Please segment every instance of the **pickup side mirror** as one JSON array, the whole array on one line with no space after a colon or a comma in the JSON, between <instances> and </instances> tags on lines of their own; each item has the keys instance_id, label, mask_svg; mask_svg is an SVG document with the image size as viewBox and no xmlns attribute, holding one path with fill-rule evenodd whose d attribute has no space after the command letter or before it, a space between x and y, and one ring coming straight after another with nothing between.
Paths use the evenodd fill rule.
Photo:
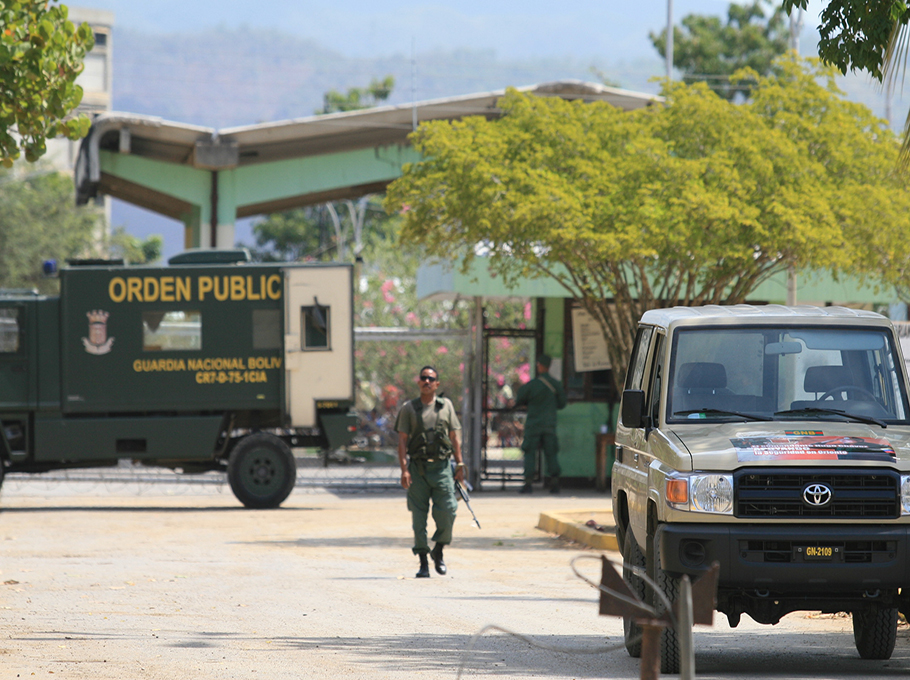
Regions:
<instances>
[{"instance_id":1,"label":"pickup side mirror","mask_svg":"<svg viewBox=\"0 0 910 680\"><path fill-rule=\"evenodd\" d=\"M646 426L645 402L645 394L643 390L624 390L622 395L621 416L622 423L625 427L632 428L642 428Z\"/></svg>"}]
</instances>

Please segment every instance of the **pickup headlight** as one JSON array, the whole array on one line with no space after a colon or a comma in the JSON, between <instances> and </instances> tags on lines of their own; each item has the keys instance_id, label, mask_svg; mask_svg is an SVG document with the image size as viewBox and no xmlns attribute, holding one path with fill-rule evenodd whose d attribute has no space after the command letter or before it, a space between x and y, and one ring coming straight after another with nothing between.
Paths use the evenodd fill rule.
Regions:
<instances>
[{"instance_id":1,"label":"pickup headlight","mask_svg":"<svg viewBox=\"0 0 910 680\"><path fill-rule=\"evenodd\" d=\"M665 496L669 505L676 509L684 511L732 515L733 511L733 482L732 475L720 474L692 473L676 476L667 480ZM910 513L910 478L908 476L906 486L907 491L904 495L902 486L902 499L906 498L904 511Z\"/></svg>"},{"instance_id":2,"label":"pickup headlight","mask_svg":"<svg viewBox=\"0 0 910 680\"><path fill-rule=\"evenodd\" d=\"M902 475L901 480L900 497L901 501L902 515L906 515L910 514L910 475Z\"/></svg>"}]
</instances>

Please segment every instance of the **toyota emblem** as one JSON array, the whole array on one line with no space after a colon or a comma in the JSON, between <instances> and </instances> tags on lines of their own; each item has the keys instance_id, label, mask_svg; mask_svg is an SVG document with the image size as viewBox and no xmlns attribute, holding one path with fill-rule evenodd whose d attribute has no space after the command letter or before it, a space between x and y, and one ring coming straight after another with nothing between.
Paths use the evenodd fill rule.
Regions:
<instances>
[{"instance_id":1,"label":"toyota emblem","mask_svg":"<svg viewBox=\"0 0 910 680\"><path fill-rule=\"evenodd\" d=\"M833 495L832 490L826 484L809 484L803 491L803 499L806 504L813 507L823 507L831 502Z\"/></svg>"}]
</instances>

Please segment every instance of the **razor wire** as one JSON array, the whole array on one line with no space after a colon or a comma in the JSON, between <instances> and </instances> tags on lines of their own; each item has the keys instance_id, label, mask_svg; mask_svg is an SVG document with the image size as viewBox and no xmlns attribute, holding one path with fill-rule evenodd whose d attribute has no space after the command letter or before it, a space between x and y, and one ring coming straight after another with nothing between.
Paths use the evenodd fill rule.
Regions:
<instances>
[{"instance_id":1,"label":"razor wire","mask_svg":"<svg viewBox=\"0 0 910 680\"><path fill-rule=\"evenodd\" d=\"M61 469L37 473L8 472L3 482L3 489L9 491L53 491L62 489L66 485L77 484L82 492L90 492L96 489L109 493L118 492L139 495L159 493L166 485L168 495L190 495L201 492L231 493L226 472L216 470L199 473L184 473L164 468L151 467L125 460L114 466ZM381 464L358 462L330 462L327 466L323 457L298 456L295 486L297 492L312 492L323 490L338 492L382 491L400 488L398 464L385 463Z\"/></svg>"},{"instance_id":2,"label":"razor wire","mask_svg":"<svg viewBox=\"0 0 910 680\"><path fill-rule=\"evenodd\" d=\"M640 635L615 644L593 647L568 647L548 644L495 624L488 624L473 635L461 657L455 680L461 680L468 658L481 637L489 631L497 631L518 639L535 648L557 653L587 655L608 653L625 648L629 644L633 644L640 640ZM600 592L633 605L639 604L624 595L593 581L579 572L576 566L577 561L586 559L601 561L602 557L612 564L622 567L623 565L605 556L581 554L570 560L570 566L575 576ZM630 565L626 565L656 593L658 597L671 613L672 625L676 625L672 607L662 590L647 574L643 569Z\"/></svg>"}]
</instances>

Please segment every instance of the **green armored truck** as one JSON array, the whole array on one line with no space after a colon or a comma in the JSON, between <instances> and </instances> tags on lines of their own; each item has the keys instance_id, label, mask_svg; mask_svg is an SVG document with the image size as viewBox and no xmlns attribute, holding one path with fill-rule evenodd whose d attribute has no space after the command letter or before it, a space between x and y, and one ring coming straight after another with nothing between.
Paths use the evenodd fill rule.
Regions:
<instances>
[{"instance_id":1,"label":"green armored truck","mask_svg":"<svg viewBox=\"0 0 910 680\"><path fill-rule=\"evenodd\" d=\"M353 323L352 266L336 264L252 264L244 251L192 251L173 257L166 267L129 266L99 261L74 262L60 271L60 296L47 296L28 291L0 291L0 483L5 473L117 465L121 458L189 473L225 469L234 494L247 508L277 508L292 491L297 474L292 445L333 449L345 445L353 435Z\"/></svg>"}]
</instances>

